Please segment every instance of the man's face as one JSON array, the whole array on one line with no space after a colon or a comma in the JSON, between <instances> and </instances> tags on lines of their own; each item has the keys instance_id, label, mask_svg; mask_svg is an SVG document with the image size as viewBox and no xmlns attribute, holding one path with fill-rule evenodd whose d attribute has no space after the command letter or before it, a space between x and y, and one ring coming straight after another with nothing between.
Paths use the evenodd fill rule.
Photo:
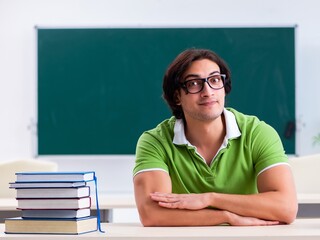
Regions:
<instances>
[{"instance_id":1,"label":"man's face","mask_svg":"<svg viewBox=\"0 0 320 240\"><path fill-rule=\"evenodd\" d=\"M202 122L212 121L218 118L222 114L224 106L225 100L225 90L223 86L220 90L213 89L209 86L207 82L204 82L203 89L199 92L194 94L188 93L181 88L177 96L177 102L182 108L186 121L204 121ZM219 75L220 73L220 69L218 65L214 62L210 60L206 59L202 59L193 62L191 66L188 68L180 82L184 82L190 80L198 78L206 78L210 76Z\"/></svg>"}]
</instances>

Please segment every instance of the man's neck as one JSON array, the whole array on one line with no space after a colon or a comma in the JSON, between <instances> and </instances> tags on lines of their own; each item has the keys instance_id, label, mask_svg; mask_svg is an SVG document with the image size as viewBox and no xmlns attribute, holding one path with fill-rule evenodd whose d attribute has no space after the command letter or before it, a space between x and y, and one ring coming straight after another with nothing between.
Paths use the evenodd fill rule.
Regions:
<instances>
[{"instance_id":1,"label":"man's neck","mask_svg":"<svg viewBox=\"0 0 320 240\"><path fill-rule=\"evenodd\" d=\"M188 141L193 145L197 147L199 153L206 159L207 163L211 161L213 157L221 146L226 135L226 131L225 120L223 113L222 115L213 121L209 122L189 121L185 124L185 134Z\"/></svg>"}]
</instances>

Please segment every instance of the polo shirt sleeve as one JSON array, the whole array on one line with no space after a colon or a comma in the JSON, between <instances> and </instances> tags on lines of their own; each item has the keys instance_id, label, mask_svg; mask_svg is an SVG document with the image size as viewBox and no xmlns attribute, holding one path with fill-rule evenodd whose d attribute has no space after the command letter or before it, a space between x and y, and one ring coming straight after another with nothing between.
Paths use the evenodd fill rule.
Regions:
<instances>
[{"instance_id":1,"label":"polo shirt sleeve","mask_svg":"<svg viewBox=\"0 0 320 240\"><path fill-rule=\"evenodd\" d=\"M285 152L280 138L277 132L269 125L262 121L261 121L254 130L252 134L252 143L251 148L252 152L252 156L254 160L254 163L256 174L257 175L271 167L276 166L280 164L287 164L288 158Z\"/></svg>"},{"instance_id":2,"label":"polo shirt sleeve","mask_svg":"<svg viewBox=\"0 0 320 240\"><path fill-rule=\"evenodd\" d=\"M160 138L155 136L149 132L144 132L140 137L137 143L136 151L136 155L135 166L133 170L133 174L134 176L139 173L144 171L161 170L168 172L168 167L165 161L166 157L166 152Z\"/></svg>"}]
</instances>

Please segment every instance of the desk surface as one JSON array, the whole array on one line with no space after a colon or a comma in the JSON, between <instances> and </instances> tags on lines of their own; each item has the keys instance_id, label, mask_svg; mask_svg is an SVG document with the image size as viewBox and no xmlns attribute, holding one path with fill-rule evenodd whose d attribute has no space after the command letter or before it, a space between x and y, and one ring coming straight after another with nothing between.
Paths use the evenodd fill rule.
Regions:
<instances>
[{"instance_id":1,"label":"desk surface","mask_svg":"<svg viewBox=\"0 0 320 240\"><path fill-rule=\"evenodd\" d=\"M84 240L95 239L108 239L123 240L127 239L134 240L146 239L154 240L175 239L190 239L223 240L239 240L250 239L254 240L271 239L279 240L284 239L293 240L320 239L320 218L316 219L297 219L293 224L289 225L264 226L250 227L217 226L207 227L143 227L139 224L135 223L111 223L103 224L102 226L106 233L95 232L77 236L55 235L36 235L14 234L4 234L4 224L0 224L0 238L13 240L24 239L40 240L55 239L73 239L80 238Z\"/></svg>"}]
</instances>

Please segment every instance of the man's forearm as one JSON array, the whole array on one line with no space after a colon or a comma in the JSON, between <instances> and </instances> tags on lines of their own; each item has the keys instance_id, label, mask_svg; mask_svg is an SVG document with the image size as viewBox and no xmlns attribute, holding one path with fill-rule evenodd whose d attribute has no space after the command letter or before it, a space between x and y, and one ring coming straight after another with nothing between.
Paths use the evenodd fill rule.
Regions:
<instances>
[{"instance_id":1,"label":"man's forearm","mask_svg":"<svg viewBox=\"0 0 320 240\"><path fill-rule=\"evenodd\" d=\"M210 193L210 203L209 205L219 209L226 210L242 216L247 216L270 220L276 220L285 223L291 223L295 219L296 211L296 202L287 198L283 197L282 193L276 192L264 192L266 193L261 193L249 195L236 195L232 194Z\"/></svg>"}]
</instances>

